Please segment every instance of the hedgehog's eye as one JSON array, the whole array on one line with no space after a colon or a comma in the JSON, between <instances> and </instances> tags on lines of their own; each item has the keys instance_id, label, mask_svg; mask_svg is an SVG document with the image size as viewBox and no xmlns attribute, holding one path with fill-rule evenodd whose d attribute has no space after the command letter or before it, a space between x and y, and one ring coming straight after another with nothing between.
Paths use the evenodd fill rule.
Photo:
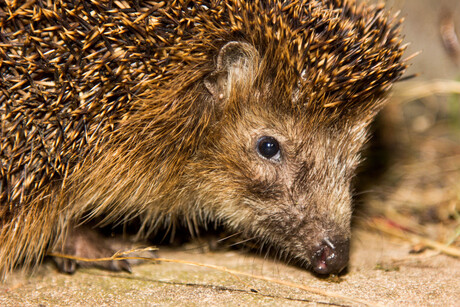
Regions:
<instances>
[{"instance_id":1,"label":"hedgehog's eye","mask_svg":"<svg viewBox=\"0 0 460 307\"><path fill-rule=\"evenodd\" d=\"M278 161L279 161L280 157L280 147L279 143L275 138L268 136L263 136L258 139L257 144L257 150L259 154L263 157L267 159Z\"/></svg>"}]
</instances>

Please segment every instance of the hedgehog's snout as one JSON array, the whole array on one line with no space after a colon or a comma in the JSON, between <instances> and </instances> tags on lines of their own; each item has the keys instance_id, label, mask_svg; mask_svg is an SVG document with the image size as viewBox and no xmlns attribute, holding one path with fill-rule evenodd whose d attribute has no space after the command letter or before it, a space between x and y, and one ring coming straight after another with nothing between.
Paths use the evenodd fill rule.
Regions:
<instances>
[{"instance_id":1,"label":"hedgehog's snout","mask_svg":"<svg viewBox=\"0 0 460 307\"><path fill-rule=\"evenodd\" d=\"M349 246L350 244L349 239L345 239L340 237L331 238L325 237L321 243L316 247L316 251L314 251L311 261L312 266L314 271L319 274L337 274L341 272L347 265L349 260Z\"/></svg>"}]
</instances>

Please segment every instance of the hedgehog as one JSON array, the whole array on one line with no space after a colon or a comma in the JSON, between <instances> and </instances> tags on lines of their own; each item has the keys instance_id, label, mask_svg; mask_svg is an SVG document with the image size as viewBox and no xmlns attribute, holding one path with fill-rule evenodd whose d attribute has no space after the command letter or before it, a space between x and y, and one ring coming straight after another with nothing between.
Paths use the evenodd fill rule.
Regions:
<instances>
[{"instance_id":1,"label":"hedgehog","mask_svg":"<svg viewBox=\"0 0 460 307\"><path fill-rule=\"evenodd\" d=\"M0 132L0 268L3 278L16 267L34 267L52 250L81 256L81 245L93 255L110 252L93 237L98 226L124 224L138 218L138 238L145 238L159 230L183 223L194 232L200 224L216 223L262 246L269 246L287 259L320 274L340 273L348 264L352 207L352 178L361 159L361 149L368 138L369 125L387 100L387 92L402 76L407 67L400 31L402 21L397 14L390 15L383 4L358 3L353 0L228 0L125 1L99 0L86 1L8 0L0 2ZM61 262L61 270L71 273L77 268L74 260ZM110 262L107 267L116 270L124 267ZM82 224L97 221L96 226L87 229Z\"/></svg>"}]
</instances>

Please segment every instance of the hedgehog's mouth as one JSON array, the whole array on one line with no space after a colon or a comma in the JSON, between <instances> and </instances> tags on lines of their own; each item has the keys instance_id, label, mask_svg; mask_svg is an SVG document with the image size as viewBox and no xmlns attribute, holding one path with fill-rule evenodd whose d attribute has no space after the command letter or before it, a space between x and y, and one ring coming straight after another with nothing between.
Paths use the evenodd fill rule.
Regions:
<instances>
[{"instance_id":1,"label":"hedgehog's mouth","mask_svg":"<svg viewBox=\"0 0 460 307\"><path fill-rule=\"evenodd\" d=\"M299 243L299 237L292 237L284 235L285 236L277 236L268 240L276 249L284 251L284 254L289 257L289 262L296 265L313 270L316 273L322 275L339 274L347 267L349 260L349 256L350 240L348 236L339 235L333 236L332 235L320 236L324 238L318 241L310 239L305 239L303 236L303 241Z\"/></svg>"},{"instance_id":2,"label":"hedgehog's mouth","mask_svg":"<svg viewBox=\"0 0 460 307\"><path fill-rule=\"evenodd\" d=\"M250 228L240 232L243 238L257 241L269 251L271 248L272 254L275 258L284 256L288 262L297 266L312 270L316 273L321 275L338 274L347 267L349 261L350 229L332 221L324 221L307 216L308 218L302 219L297 216L289 216L284 210L280 213L276 212L267 213L259 211L255 214ZM234 227L239 230L244 229L244 227Z\"/></svg>"}]
</instances>

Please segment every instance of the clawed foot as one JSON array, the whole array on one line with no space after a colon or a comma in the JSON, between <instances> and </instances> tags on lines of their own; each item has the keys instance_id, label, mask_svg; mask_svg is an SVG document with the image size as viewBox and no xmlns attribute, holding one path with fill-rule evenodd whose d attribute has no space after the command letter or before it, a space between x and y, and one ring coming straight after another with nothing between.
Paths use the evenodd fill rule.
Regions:
<instances>
[{"instance_id":1,"label":"clawed foot","mask_svg":"<svg viewBox=\"0 0 460 307\"><path fill-rule=\"evenodd\" d=\"M133 244L117 238L106 238L95 230L88 227L79 227L72 230L68 235L65 243L63 247L54 251L56 253L91 259L106 258L113 256L117 252L133 249ZM78 267L96 267L111 271L121 271L132 272L131 266L143 261L137 260L118 260L96 261L90 262L65 258L55 256L53 258L57 266L60 271L69 274L73 274ZM155 253L151 251L137 253L133 252L126 256L137 256L155 258Z\"/></svg>"}]
</instances>

